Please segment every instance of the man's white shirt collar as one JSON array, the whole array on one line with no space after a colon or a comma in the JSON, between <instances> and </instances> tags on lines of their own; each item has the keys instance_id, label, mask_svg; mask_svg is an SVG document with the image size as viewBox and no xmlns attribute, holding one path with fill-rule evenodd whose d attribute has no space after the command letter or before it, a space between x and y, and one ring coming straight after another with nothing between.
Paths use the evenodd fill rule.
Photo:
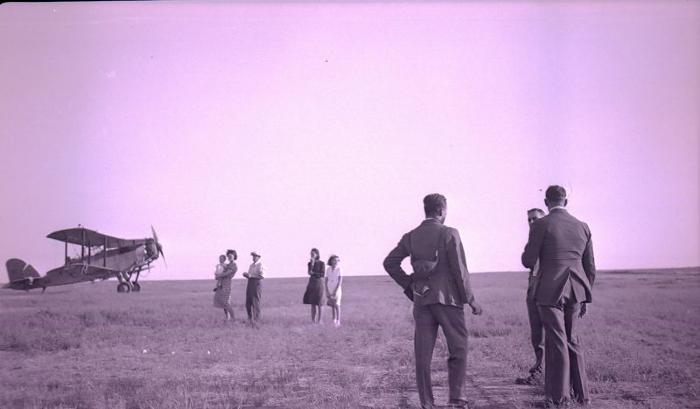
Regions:
<instances>
[{"instance_id":1,"label":"man's white shirt collar","mask_svg":"<svg viewBox=\"0 0 700 409\"><path fill-rule=\"evenodd\" d=\"M565 210L567 209L563 206L555 206L549 209L550 213L552 210L559 209Z\"/></svg>"}]
</instances>

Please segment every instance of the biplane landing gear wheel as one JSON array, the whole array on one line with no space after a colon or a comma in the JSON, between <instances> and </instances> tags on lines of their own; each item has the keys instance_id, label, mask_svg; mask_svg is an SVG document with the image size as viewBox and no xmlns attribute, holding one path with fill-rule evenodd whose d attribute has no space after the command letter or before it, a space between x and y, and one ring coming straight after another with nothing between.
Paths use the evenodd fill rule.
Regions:
<instances>
[{"instance_id":1,"label":"biplane landing gear wheel","mask_svg":"<svg viewBox=\"0 0 700 409\"><path fill-rule=\"evenodd\" d=\"M121 293L130 292L131 289L129 285L125 283L120 283L117 288L117 292Z\"/></svg>"},{"instance_id":2,"label":"biplane landing gear wheel","mask_svg":"<svg viewBox=\"0 0 700 409\"><path fill-rule=\"evenodd\" d=\"M139 292L141 288L140 284L137 282L132 282L132 287L131 291L134 292Z\"/></svg>"}]
</instances>

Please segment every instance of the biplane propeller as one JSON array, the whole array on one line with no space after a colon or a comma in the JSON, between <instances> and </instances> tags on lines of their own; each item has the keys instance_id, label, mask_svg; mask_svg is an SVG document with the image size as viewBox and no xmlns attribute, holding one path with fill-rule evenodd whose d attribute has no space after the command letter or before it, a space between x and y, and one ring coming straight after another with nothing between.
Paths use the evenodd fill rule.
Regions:
<instances>
[{"instance_id":1,"label":"biplane propeller","mask_svg":"<svg viewBox=\"0 0 700 409\"><path fill-rule=\"evenodd\" d=\"M162 247L158 239L158 237L156 232L153 226L151 226L152 235L159 255L161 256L166 267L167 269L167 263L165 259L164 253L162 249Z\"/></svg>"},{"instance_id":2,"label":"biplane propeller","mask_svg":"<svg viewBox=\"0 0 700 409\"><path fill-rule=\"evenodd\" d=\"M166 263L162 245L158 239L155 229L151 226L152 237L141 239L123 239L103 234L81 227L56 231L46 237L64 242L65 252L65 264L51 270L41 277L34 267L19 259L9 259L6 263L9 281L3 288L28 291L32 289L41 288L45 291L47 287L65 285L83 282L108 279L114 277L118 279L117 292L139 292L141 287L138 281L140 274L144 268L150 269L151 263L160 258ZM80 246L80 255L72 258L68 256L68 245Z\"/></svg>"}]
</instances>

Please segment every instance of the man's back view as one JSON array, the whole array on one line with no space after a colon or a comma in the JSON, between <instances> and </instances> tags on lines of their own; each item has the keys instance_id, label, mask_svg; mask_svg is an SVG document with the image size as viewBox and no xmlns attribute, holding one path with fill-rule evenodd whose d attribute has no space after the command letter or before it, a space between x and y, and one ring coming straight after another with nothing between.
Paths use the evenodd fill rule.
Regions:
<instances>
[{"instance_id":1,"label":"man's back view","mask_svg":"<svg viewBox=\"0 0 700 409\"><path fill-rule=\"evenodd\" d=\"M464 315L463 304L470 304L473 314L480 314L481 310L474 298L470 286L464 251L458 231L443 225L447 210L445 197L438 194L432 194L424 197L424 207L426 218L418 227L403 236L397 246L389 253L384 262L384 268L414 302L415 338L414 337L417 386L422 408L430 409L435 408L431 382L430 368L438 327L442 327L449 349L448 369L450 406L457 408L466 408L466 403L463 388L466 370L467 344L467 333ZM402 260L410 256L414 270L422 270L409 276L401 267Z\"/></svg>"},{"instance_id":2,"label":"man's back view","mask_svg":"<svg viewBox=\"0 0 700 409\"><path fill-rule=\"evenodd\" d=\"M528 268L533 268L539 258L539 281L535 296L545 331L545 393L547 401L557 404L570 399L570 389L573 389L575 399L582 403L587 403L589 398L584 358L576 328L577 319L586 313L586 304L592 301L592 287L596 272L593 254L591 235L588 226L568 213L565 208L567 203L566 192L562 186L550 186L546 192L545 203L549 209L548 215L532 223L528 241L522 256L523 265Z\"/></svg>"},{"instance_id":3,"label":"man's back view","mask_svg":"<svg viewBox=\"0 0 700 409\"><path fill-rule=\"evenodd\" d=\"M540 260L540 282L535 296L536 302L540 305L556 305L567 285L566 281L571 280L578 302L592 302L591 287L595 272L590 241L591 234L587 225L574 217L563 208L550 210L550 214L532 224L532 231L536 238L541 240L539 256ZM524 258L530 255L527 250L522 261L530 262ZM532 242L533 247L538 243Z\"/></svg>"}]
</instances>

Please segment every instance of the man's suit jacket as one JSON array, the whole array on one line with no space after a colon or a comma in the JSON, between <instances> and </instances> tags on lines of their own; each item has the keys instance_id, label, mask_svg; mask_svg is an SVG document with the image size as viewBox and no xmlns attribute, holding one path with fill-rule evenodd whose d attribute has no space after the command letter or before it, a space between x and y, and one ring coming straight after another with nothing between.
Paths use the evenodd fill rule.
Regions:
<instances>
[{"instance_id":1,"label":"man's suit jacket","mask_svg":"<svg viewBox=\"0 0 700 409\"><path fill-rule=\"evenodd\" d=\"M383 264L386 271L408 294L413 294L411 288L412 278L401 268L401 262L413 252L415 259L431 260L435 259L435 246L439 238L438 249L438 262L430 277L429 283L430 290L426 295L414 297L414 304L419 305L441 304L461 307L465 304L471 304L474 300L465 259L465 254L459 233L456 229L445 226L436 219L426 219L416 228L403 236L398 244L386 257Z\"/></svg>"},{"instance_id":2,"label":"man's suit jacket","mask_svg":"<svg viewBox=\"0 0 700 409\"><path fill-rule=\"evenodd\" d=\"M592 299L591 291L596 272L590 230L587 224L578 220L562 208L551 209L548 215L533 222L530 228L529 239L522 256L522 264L528 268L533 268L539 258L538 284L535 295L535 300L538 305L557 305L571 277L575 293L583 293L577 296L577 301L590 303Z\"/></svg>"},{"instance_id":3,"label":"man's suit jacket","mask_svg":"<svg viewBox=\"0 0 700 409\"><path fill-rule=\"evenodd\" d=\"M527 302L535 303L535 295L538 287L539 279L540 278L538 274L539 268L539 263L537 262L535 267L530 270L528 278L528 285L526 297Z\"/></svg>"}]
</instances>

